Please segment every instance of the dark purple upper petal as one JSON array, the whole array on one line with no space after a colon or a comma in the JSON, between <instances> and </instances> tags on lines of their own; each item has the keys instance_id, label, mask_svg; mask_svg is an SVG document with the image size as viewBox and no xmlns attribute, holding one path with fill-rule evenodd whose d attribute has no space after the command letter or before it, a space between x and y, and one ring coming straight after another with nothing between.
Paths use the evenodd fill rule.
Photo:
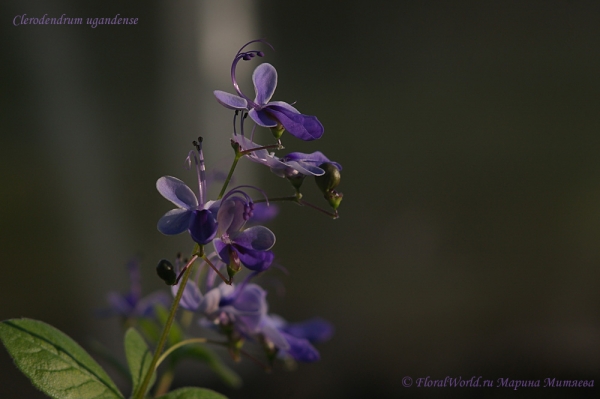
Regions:
<instances>
[{"instance_id":1,"label":"dark purple upper petal","mask_svg":"<svg viewBox=\"0 0 600 399\"><path fill-rule=\"evenodd\" d=\"M271 64L263 63L256 68L253 73L252 78L254 85L256 94L255 103L260 106L265 105L269 102L274 92L277 85L277 73L275 68Z\"/></svg>"},{"instance_id":2,"label":"dark purple upper petal","mask_svg":"<svg viewBox=\"0 0 600 399\"><path fill-rule=\"evenodd\" d=\"M265 270L270 266L274 259L274 254L270 251L259 251L242 247L234 244L227 244L219 239L215 239L213 243L220 258L228 265L230 261L230 251L236 251L240 260L244 266L253 271L261 271Z\"/></svg>"},{"instance_id":3,"label":"dark purple upper petal","mask_svg":"<svg viewBox=\"0 0 600 399\"><path fill-rule=\"evenodd\" d=\"M258 110L252 109L249 111L249 115L254 122L260 126L267 127L273 127L277 126L277 121L270 116L267 112L263 110Z\"/></svg>"},{"instance_id":4,"label":"dark purple upper petal","mask_svg":"<svg viewBox=\"0 0 600 399\"><path fill-rule=\"evenodd\" d=\"M201 245L204 245L212 241L216 234L217 230L217 222L213 214L210 210L202 209L204 210L194 210L190 219L189 228L190 235L194 241Z\"/></svg>"},{"instance_id":5,"label":"dark purple upper petal","mask_svg":"<svg viewBox=\"0 0 600 399\"><path fill-rule=\"evenodd\" d=\"M274 103L271 103L263 110L269 113L270 116L280 122L289 133L300 139L307 141L318 139L323 135L324 129L322 125L315 116L310 116L293 112L290 110L279 105L271 105Z\"/></svg>"},{"instance_id":6,"label":"dark purple upper petal","mask_svg":"<svg viewBox=\"0 0 600 399\"><path fill-rule=\"evenodd\" d=\"M272 263L274 259L274 254L270 251L259 251L238 246L234 244L233 247L238 253L239 258L242 263L249 269L255 271L263 271L269 268Z\"/></svg>"}]
</instances>

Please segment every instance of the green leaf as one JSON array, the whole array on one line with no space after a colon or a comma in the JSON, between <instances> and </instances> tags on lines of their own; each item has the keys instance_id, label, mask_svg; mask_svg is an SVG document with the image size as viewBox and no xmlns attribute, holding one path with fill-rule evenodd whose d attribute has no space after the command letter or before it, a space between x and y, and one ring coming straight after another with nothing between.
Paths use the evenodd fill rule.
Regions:
<instances>
[{"instance_id":1,"label":"green leaf","mask_svg":"<svg viewBox=\"0 0 600 399\"><path fill-rule=\"evenodd\" d=\"M43 322L29 319L12 319L0 322L0 338L17 366L31 381L40 390L55 399L105 399L124 398L115 385L104 371L83 348L66 335L57 329Z\"/></svg>"},{"instance_id":2,"label":"green leaf","mask_svg":"<svg viewBox=\"0 0 600 399\"><path fill-rule=\"evenodd\" d=\"M129 328L125 335L125 351L128 364L132 379L132 396L135 396L141 385L149 369L153 356L142 336L133 328ZM148 388L150 388L154 382L156 375L154 372Z\"/></svg>"},{"instance_id":3,"label":"green leaf","mask_svg":"<svg viewBox=\"0 0 600 399\"><path fill-rule=\"evenodd\" d=\"M216 354L212 350L205 346L201 345L190 345L181 348L174 352L173 355L177 362L180 358L192 358L206 363L225 383L234 388L241 386L241 379L239 375L227 366L224 363L221 357Z\"/></svg>"},{"instance_id":4,"label":"green leaf","mask_svg":"<svg viewBox=\"0 0 600 399\"><path fill-rule=\"evenodd\" d=\"M190 387L184 387L186 388L181 388L159 397L159 399L227 399L225 396L209 389Z\"/></svg>"}]
</instances>

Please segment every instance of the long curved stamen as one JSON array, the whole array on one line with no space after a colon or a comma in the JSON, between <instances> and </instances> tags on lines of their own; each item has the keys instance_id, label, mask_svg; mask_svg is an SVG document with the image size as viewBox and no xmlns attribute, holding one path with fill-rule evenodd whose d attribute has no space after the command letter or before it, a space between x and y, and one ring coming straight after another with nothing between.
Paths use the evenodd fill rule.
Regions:
<instances>
[{"instance_id":1,"label":"long curved stamen","mask_svg":"<svg viewBox=\"0 0 600 399\"><path fill-rule=\"evenodd\" d=\"M234 190L239 191L240 191L246 195L247 196L243 191L237 189L244 188L250 188L254 189L258 191L262 194L264 199L265 199L265 203L269 206L269 200L267 195L265 191L255 186L249 185L241 185L232 189L230 192ZM251 199L250 202L253 202Z\"/></svg>"},{"instance_id":2,"label":"long curved stamen","mask_svg":"<svg viewBox=\"0 0 600 399\"><path fill-rule=\"evenodd\" d=\"M233 133L235 137L237 135L236 126L236 119L238 115L239 111L240 110L235 110L234 114L233 123Z\"/></svg>"},{"instance_id":3,"label":"long curved stamen","mask_svg":"<svg viewBox=\"0 0 600 399\"><path fill-rule=\"evenodd\" d=\"M245 95L241 90L237 82L235 74L237 65L240 60L244 60L246 61L251 59L255 56L262 57L265 55L262 51L252 50L246 52L242 52L242 50L251 44L257 42L261 42L267 44L270 48L274 50L273 46L269 43L262 39L257 39L247 43L238 50L231 67L231 78L235 89L239 96L240 96L247 100L251 108L259 108L259 106L252 100Z\"/></svg>"},{"instance_id":4,"label":"long curved stamen","mask_svg":"<svg viewBox=\"0 0 600 399\"><path fill-rule=\"evenodd\" d=\"M236 194L239 194L243 196L245 200L244 205L243 219L246 221L250 219L253 215L254 204L252 199L248 194L241 190L232 189L232 190L228 192L226 196L223 198L223 202L224 201L228 198Z\"/></svg>"},{"instance_id":5,"label":"long curved stamen","mask_svg":"<svg viewBox=\"0 0 600 399\"><path fill-rule=\"evenodd\" d=\"M248 113L246 112L245 111L240 119L240 126L241 136L244 136L244 124L245 120L248 116Z\"/></svg>"},{"instance_id":6,"label":"long curved stamen","mask_svg":"<svg viewBox=\"0 0 600 399\"><path fill-rule=\"evenodd\" d=\"M238 190L235 188L231 190L222 198L222 203L223 203L230 197L236 194L239 194L243 196L247 204L251 203L252 201L251 197L248 194L241 190Z\"/></svg>"},{"instance_id":7,"label":"long curved stamen","mask_svg":"<svg viewBox=\"0 0 600 399\"><path fill-rule=\"evenodd\" d=\"M206 192L206 186L205 165L203 155L202 146L203 138L198 136L198 142L194 141L193 144L196 148L198 153L198 158L196 158L196 165L198 178L199 194L199 199L198 197L199 204L204 204L204 195Z\"/></svg>"},{"instance_id":8,"label":"long curved stamen","mask_svg":"<svg viewBox=\"0 0 600 399\"><path fill-rule=\"evenodd\" d=\"M200 205L203 204L203 200L202 195L203 192L202 189L201 172L199 164L200 164L198 157L199 154L193 150L190 150L186 159L187 163L187 167L188 171L191 167L192 159L193 158L196 168L198 178L199 192L199 196L198 200ZM197 142L193 141L193 145L197 146Z\"/></svg>"}]
</instances>

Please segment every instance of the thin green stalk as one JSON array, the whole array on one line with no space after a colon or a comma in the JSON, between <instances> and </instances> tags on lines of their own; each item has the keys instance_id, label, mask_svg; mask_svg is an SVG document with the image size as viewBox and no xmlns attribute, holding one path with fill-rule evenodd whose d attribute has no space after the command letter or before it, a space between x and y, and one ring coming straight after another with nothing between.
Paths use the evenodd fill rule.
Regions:
<instances>
[{"instance_id":1,"label":"thin green stalk","mask_svg":"<svg viewBox=\"0 0 600 399\"><path fill-rule=\"evenodd\" d=\"M158 360L156 366L157 368L166 358L166 357L174 351L183 346L194 343L204 343L208 342L206 338L194 338L182 341L168 348L162 355Z\"/></svg>"},{"instance_id":2,"label":"thin green stalk","mask_svg":"<svg viewBox=\"0 0 600 399\"><path fill-rule=\"evenodd\" d=\"M263 198L255 200L253 200L254 203L269 202L279 202L288 201L295 202L299 203L299 198L296 196L289 196L285 197L278 197L265 199Z\"/></svg>"},{"instance_id":3,"label":"thin green stalk","mask_svg":"<svg viewBox=\"0 0 600 399\"><path fill-rule=\"evenodd\" d=\"M295 195L297 196L280 197L272 198L268 198L268 202L282 202L286 201L291 202L295 202L300 205L307 206L335 219L339 218L339 214L338 214L337 210L333 213L321 208L306 201L302 199L302 195ZM255 203L263 202L267 202L267 199L258 199L253 201Z\"/></svg>"},{"instance_id":4,"label":"thin green stalk","mask_svg":"<svg viewBox=\"0 0 600 399\"><path fill-rule=\"evenodd\" d=\"M235 169L239 160L242 156L240 152L236 149L236 155L233 162L228 175L225 181L220 193L217 199L221 199L223 196L231 179Z\"/></svg>"},{"instance_id":5,"label":"thin green stalk","mask_svg":"<svg viewBox=\"0 0 600 399\"><path fill-rule=\"evenodd\" d=\"M156 369L157 363L170 331L171 326L173 321L180 301L192 269L191 264L199 257L198 253L191 258L188 264L189 266L185 272L179 287L179 289L170 309L169 315L165 324L162 334L155 350L155 352L148 371L145 376L141 386L134 396L137 399L143 399L145 395L152 376Z\"/></svg>"}]
</instances>

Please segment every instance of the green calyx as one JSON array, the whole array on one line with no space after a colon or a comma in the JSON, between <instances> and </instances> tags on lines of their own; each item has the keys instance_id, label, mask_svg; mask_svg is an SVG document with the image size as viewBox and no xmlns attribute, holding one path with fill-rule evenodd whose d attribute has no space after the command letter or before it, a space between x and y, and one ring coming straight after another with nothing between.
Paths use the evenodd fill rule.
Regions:
<instances>
[{"instance_id":1,"label":"green calyx","mask_svg":"<svg viewBox=\"0 0 600 399\"><path fill-rule=\"evenodd\" d=\"M282 124L278 123L277 126L273 127L270 128L271 132L276 139L280 139L280 138L285 130L284 126Z\"/></svg>"},{"instance_id":2,"label":"green calyx","mask_svg":"<svg viewBox=\"0 0 600 399\"><path fill-rule=\"evenodd\" d=\"M331 207L336 211L342 201L343 195L344 194L336 192L335 190L331 190L330 192L325 193L324 197L328 202Z\"/></svg>"},{"instance_id":3,"label":"green calyx","mask_svg":"<svg viewBox=\"0 0 600 399\"><path fill-rule=\"evenodd\" d=\"M298 194L302 185L306 176L306 175L299 173L296 174L291 176L286 177L296 190Z\"/></svg>"},{"instance_id":4,"label":"green calyx","mask_svg":"<svg viewBox=\"0 0 600 399\"><path fill-rule=\"evenodd\" d=\"M227 266L227 271L229 278L229 280L230 284L233 280L233 278L241 269L241 263L238 254L235 250L231 249L229 251L230 260Z\"/></svg>"}]
</instances>

